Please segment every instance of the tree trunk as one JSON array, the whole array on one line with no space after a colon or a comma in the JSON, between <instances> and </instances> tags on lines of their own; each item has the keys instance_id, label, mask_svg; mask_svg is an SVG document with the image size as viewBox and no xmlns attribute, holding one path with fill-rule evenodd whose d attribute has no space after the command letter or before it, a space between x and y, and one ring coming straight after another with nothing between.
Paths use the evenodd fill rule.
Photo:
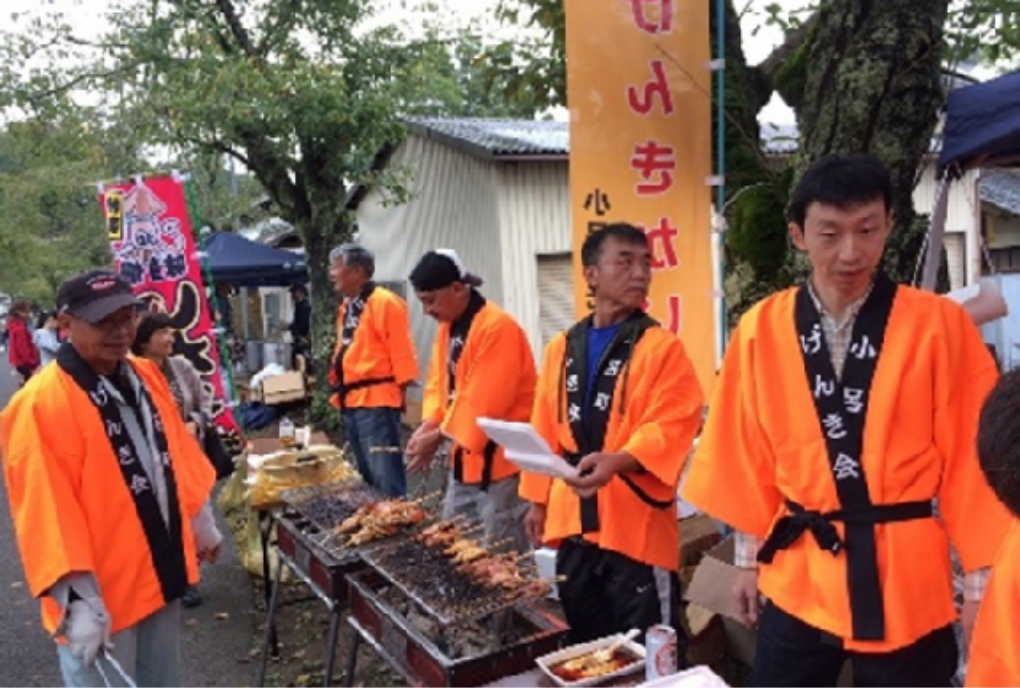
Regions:
<instances>
[{"instance_id":1,"label":"tree trunk","mask_svg":"<svg viewBox=\"0 0 1020 688\"><path fill-rule=\"evenodd\" d=\"M312 418L318 424L328 429L335 429L340 419L328 403L330 392L328 373L336 341L336 317L340 299L329 279L329 253L335 247L349 240L353 230L353 224L347 220L318 219L296 225L303 242L309 275L312 315L311 333L312 363L316 381L312 409Z\"/></svg>"},{"instance_id":2,"label":"tree trunk","mask_svg":"<svg viewBox=\"0 0 1020 688\"><path fill-rule=\"evenodd\" d=\"M832 0L821 4L817 21L803 46L792 55L777 77L776 87L796 111L800 125L800 143L796 174L822 155L841 152L870 152L885 162L891 170L894 188L893 209L897 225L886 251L886 266L892 278L906 283L912 280L923 241L925 223L918 222L911 196L930 147L938 110L944 100L942 80L943 32L949 0L931 0L920 12L916 0Z\"/></svg>"},{"instance_id":3,"label":"tree trunk","mask_svg":"<svg viewBox=\"0 0 1020 688\"><path fill-rule=\"evenodd\" d=\"M726 124L725 141L725 173L728 229L726 237L727 313L730 325L735 325L741 315L755 302L790 283L785 261L787 250L785 212L785 201L788 191L789 176L771 168L761 149L758 113L772 95L758 69L748 67L742 48L742 35L738 15L731 0L725 2L725 52L726 77L725 100ZM718 141L718 112L713 106L713 143ZM711 5L711 36L715 36L717 13L714 1ZM713 39L713 57L719 57L717 47Z\"/></svg>"}]
</instances>

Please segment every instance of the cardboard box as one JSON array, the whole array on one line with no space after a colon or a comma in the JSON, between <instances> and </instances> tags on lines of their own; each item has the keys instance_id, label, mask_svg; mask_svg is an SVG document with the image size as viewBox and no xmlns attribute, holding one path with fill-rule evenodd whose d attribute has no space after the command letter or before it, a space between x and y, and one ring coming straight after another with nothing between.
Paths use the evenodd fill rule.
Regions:
<instances>
[{"instance_id":1,"label":"cardboard box","mask_svg":"<svg viewBox=\"0 0 1020 688\"><path fill-rule=\"evenodd\" d=\"M305 377L301 372L291 371L265 378L258 387L252 390L252 399L267 405L272 405L301 400L307 398L307 387Z\"/></svg>"},{"instance_id":2,"label":"cardboard box","mask_svg":"<svg viewBox=\"0 0 1020 688\"><path fill-rule=\"evenodd\" d=\"M733 565L734 555L734 537L731 535L704 554L684 595L687 601L700 605L721 616L726 636L728 652L733 659L747 666L753 666L756 647L757 632L740 622L739 608L732 591L740 570ZM853 686L851 665L847 662L837 682L840 688Z\"/></svg>"},{"instance_id":3,"label":"cardboard box","mask_svg":"<svg viewBox=\"0 0 1020 688\"><path fill-rule=\"evenodd\" d=\"M684 518L679 520L680 537L680 553L681 567L696 565L700 560L703 554L717 545L722 541L722 533L715 520L704 514L698 514Z\"/></svg>"}]
</instances>

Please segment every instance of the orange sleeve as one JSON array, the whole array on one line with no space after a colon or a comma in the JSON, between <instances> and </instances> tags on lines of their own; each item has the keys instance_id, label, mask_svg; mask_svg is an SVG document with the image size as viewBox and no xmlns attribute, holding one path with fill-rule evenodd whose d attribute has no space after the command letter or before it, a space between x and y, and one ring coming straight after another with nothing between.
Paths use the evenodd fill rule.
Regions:
<instances>
[{"instance_id":1,"label":"orange sleeve","mask_svg":"<svg viewBox=\"0 0 1020 688\"><path fill-rule=\"evenodd\" d=\"M381 315L380 329L386 338L386 345L390 358L394 377L397 384L402 386L418 378L420 372L417 361L414 344L412 339L408 307L404 301L395 296L391 296L382 302L384 306Z\"/></svg>"},{"instance_id":2,"label":"orange sleeve","mask_svg":"<svg viewBox=\"0 0 1020 688\"><path fill-rule=\"evenodd\" d=\"M704 397L692 363L686 354L681 340L671 335L662 338L650 353L652 364L642 375L642 393L627 401L628 408L637 410L637 421L629 439L621 450L632 455L644 469L665 485L675 488L702 420Z\"/></svg>"},{"instance_id":3,"label":"orange sleeve","mask_svg":"<svg viewBox=\"0 0 1020 688\"><path fill-rule=\"evenodd\" d=\"M1008 512L995 496L981 472L976 449L976 436L981 407L998 378L995 363L982 340L979 332L962 308L947 302L945 319L939 322L948 340L947 359L943 361L935 383L936 407L933 424L935 444L944 458L944 467L938 499L939 512L965 571L971 571L991 565L1007 531L1010 519Z\"/></svg>"},{"instance_id":4,"label":"orange sleeve","mask_svg":"<svg viewBox=\"0 0 1020 688\"><path fill-rule=\"evenodd\" d=\"M782 496L775 483L775 460L759 422L755 399L756 378L753 341L741 331L754 323L746 322L756 311L746 315L730 341L716 384L705 425L682 489L682 497L704 512L745 533L765 537L782 503Z\"/></svg>"},{"instance_id":5,"label":"orange sleeve","mask_svg":"<svg viewBox=\"0 0 1020 688\"><path fill-rule=\"evenodd\" d=\"M465 349L464 356L469 357L463 376L457 380L456 396L453 405L449 408L442 426L443 433L471 452L482 452L490 438L477 425L478 417L505 418L517 401L521 376L530 375L533 383L535 366L530 346L517 324L508 317L484 324L478 322L472 326L481 329L479 340L471 343L471 352Z\"/></svg>"},{"instance_id":6,"label":"orange sleeve","mask_svg":"<svg viewBox=\"0 0 1020 688\"><path fill-rule=\"evenodd\" d=\"M52 428L59 427L59 419L46 416L38 399L22 397L15 399L0 418L0 449L5 457L4 468L10 508L26 578L32 595L40 598L62 577L74 571L96 571L87 522L75 489L80 477L83 448L77 445L76 433L53 433Z\"/></svg>"},{"instance_id":7,"label":"orange sleeve","mask_svg":"<svg viewBox=\"0 0 1020 688\"><path fill-rule=\"evenodd\" d=\"M443 420L445 411L444 407L445 403L441 376L445 373L446 367L441 358L440 338L444 336L444 331L441 327L433 344L425 386L423 391L422 408L422 421L440 424Z\"/></svg>"},{"instance_id":8,"label":"orange sleeve","mask_svg":"<svg viewBox=\"0 0 1020 688\"><path fill-rule=\"evenodd\" d=\"M542 370L536 385L536 394L531 416L531 424L539 436L546 440L553 452L560 452L562 448L557 438L557 419L559 399L560 371L565 340L564 335L560 335L547 346L544 354ZM520 475L519 496L526 501L541 504L547 504L553 478L547 475L522 471Z\"/></svg>"}]
</instances>

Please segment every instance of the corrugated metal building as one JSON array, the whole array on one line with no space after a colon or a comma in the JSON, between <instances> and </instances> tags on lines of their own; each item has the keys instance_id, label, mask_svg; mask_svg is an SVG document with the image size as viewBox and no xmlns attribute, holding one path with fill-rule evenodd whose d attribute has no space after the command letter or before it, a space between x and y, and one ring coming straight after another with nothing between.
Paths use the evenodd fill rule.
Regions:
<instances>
[{"instance_id":1,"label":"corrugated metal building","mask_svg":"<svg viewBox=\"0 0 1020 688\"><path fill-rule=\"evenodd\" d=\"M408 290L407 277L419 257L428 250L444 247L456 249L469 268L485 280L481 292L515 316L529 335L537 358L550 336L573 323L566 125L558 122L424 119L409 121L410 137L391 154L389 167L413 171L412 200L404 205L391 205L377 188L367 192L356 207L360 241L376 253L378 281L406 295L411 306L413 335L421 362L427 361L436 325L424 314Z\"/></svg>"}]
</instances>

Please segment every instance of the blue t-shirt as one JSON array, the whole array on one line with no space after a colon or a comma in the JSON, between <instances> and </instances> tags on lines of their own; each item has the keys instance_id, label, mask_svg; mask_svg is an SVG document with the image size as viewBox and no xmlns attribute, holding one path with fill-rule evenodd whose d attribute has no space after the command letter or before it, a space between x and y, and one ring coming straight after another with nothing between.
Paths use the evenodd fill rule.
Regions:
<instances>
[{"instance_id":1,"label":"blue t-shirt","mask_svg":"<svg viewBox=\"0 0 1020 688\"><path fill-rule=\"evenodd\" d=\"M582 409L582 416L586 415L593 399L597 381L598 365L607 349L620 330L620 323L602 328L592 327L588 329L586 372L585 403Z\"/></svg>"}]
</instances>

